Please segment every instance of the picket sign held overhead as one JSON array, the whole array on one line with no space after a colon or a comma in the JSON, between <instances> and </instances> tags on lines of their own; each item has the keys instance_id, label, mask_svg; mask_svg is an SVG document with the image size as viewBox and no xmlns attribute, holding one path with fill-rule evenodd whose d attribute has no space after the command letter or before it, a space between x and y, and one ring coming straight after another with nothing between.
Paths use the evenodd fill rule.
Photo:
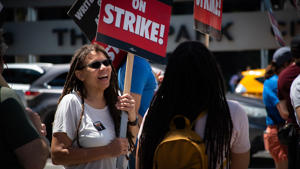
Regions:
<instances>
[{"instance_id":1,"label":"picket sign held overhead","mask_svg":"<svg viewBox=\"0 0 300 169\"><path fill-rule=\"evenodd\" d=\"M125 76L124 89L124 94L130 93L132 72L134 55L135 54L148 59L156 60L160 60L161 58L166 56L166 51L167 45L171 11L171 7L172 0L154 0L150 1L140 0L102 0L100 6L101 6L96 37L96 41L111 45L128 52ZM128 116L126 112L122 112L121 118L120 137L126 137L127 129ZM124 156L119 156L117 159L117 169L123 169Z\"/></svg>"},{"instance_id":2,"label":"picket sign held overhead","mask_svg":"<svg viewBox=\"0 0 300 169\"><path fill-rule=\"evenodd\" d=\"M67 13L73 20L78 26L81 30L92 43L96 43L104 47L104 48L110 57L111 57L113 65L116 69L120 66L121 61L126 57L127 53L127 52L124 51L112 46L101 42L95 41L96 37L98 23L99 19L99 15L100 7L101 0L76 0Z\"/></svg>"},{"instance_id":3,"label":"picket sign held overhead","mask_svg":"<svg viewBox=\"0 0 300 169\"><path fill-rule=\"evenodd\" d=\"M112 1L108 0L102 0L101 3L100 13L96 40L116 47L137 55L155 61L157 58L158 62L162 57L165 58L167 45L171 12L171 0L154 0L150 1L140 0L116 0Z\"/></svg>"},{"instance_id":4,"label":"picket sign held overhead","mask_svg":"<svg viewBox=\"0 0 300 169\"><path fill-rule=\"evenodd\" d=\"M209 36L211 36L217 39L219 39L221 36L222 13L223 4L223 0L194 0L194 27L196 30L201 32L205 34L205 44L208 48L209 44Z\"/></svg>"},{"instance_id":5,"label":"picket sign held overhead","mask_svg":"<svg viewBox=\"0 0 300 169\"><path fill-rule=\"evenodd\" d=\"M264 4L266 9L268 12L268 16L272 29L273 30L275 39L278 45L278 46L282 47L286 46L286 42L285 42L283 37L279 29L278 23L275 17L274 16L272 8L271 1L269 0L264 0Z\"/></svg>"}]
</instances>

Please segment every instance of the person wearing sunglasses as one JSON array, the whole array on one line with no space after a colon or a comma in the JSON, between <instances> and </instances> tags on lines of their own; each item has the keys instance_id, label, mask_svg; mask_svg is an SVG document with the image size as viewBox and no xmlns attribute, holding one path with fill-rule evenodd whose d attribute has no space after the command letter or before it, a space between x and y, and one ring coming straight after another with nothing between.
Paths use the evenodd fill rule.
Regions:
<instances>
[{"instance_id":1,"label":"person wearing sunglasses","mask_svg":"<svg viewBox=\"0 0 300 169\"><path fill-rule=\"evenodd\" d=\"M66 168L76 168L103 169L116 168L116 160L119 155L127 155L133 148L138 130L137 119L137 113L135 109L135 102L133 98L129 93L118 97L118 88L117 75L115 70L111 64L110 58L103 48L96 44L90 44L83 46L76 51L71 61L70 69L67 76L63 91L58 101L58 106L53 125L53 136L51 148L51 157L54 164L62 165ZM119 138L121 110L128 112L128 127L127 138ZM124 161L124 168L126 168L128 162Z\"/></svg>"}]
</instances>

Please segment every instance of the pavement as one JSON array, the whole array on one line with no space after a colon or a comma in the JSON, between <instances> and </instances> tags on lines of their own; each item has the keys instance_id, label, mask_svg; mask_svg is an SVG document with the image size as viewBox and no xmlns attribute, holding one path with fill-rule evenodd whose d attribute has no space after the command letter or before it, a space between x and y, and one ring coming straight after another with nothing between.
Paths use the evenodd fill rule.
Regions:
<instances>
[{"instance_id":1,"label":"pavement","mask_svg":"<svg viewBox=\"0 0 300 169\"><path fill-rule=\"evenodd\" d=\"M52 162L52 161L50 157L47 161L46 165L44 169L64 169L64 167L60 165L54 165Z\"/></svg>"},{"instance_id":2,"label":"pavement","mask_svg":"<svg viewBox=\"0 0 300 169\"><path fill-rule=\"evenodd\" d=\"M254 154L249 166L249 169L275 169L274 163L273 160L270 155L267 151L261 151L255 154ZM59 165L54 165L51 160L50 158L49 158L46 165L44 169L64 169L63 166Z\"/></svg>"}]
</instances>

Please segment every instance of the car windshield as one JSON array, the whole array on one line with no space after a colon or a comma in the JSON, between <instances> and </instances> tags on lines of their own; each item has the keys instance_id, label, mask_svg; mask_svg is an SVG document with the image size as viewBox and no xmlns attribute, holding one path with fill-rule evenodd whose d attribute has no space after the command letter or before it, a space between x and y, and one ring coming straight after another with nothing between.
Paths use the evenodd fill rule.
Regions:
<instances>
[{"instance_id":1,"label":"car windshield","mask_svg":"<svg viewBox=\"0 0 300 169\"><path fill-rule=\"evenodd\" d=\"M257 78L255 79L263 84L265 79L263 78L265 77L259 77Z\"/></svg>"},{"instance_id":2,"label":"car windshield","mask_svg":"<svg viewBox=\"0 0 300 169\"><path fill-rule=\"evenodd\" d=\"M34 82L37 79L43 75L44 74L35 70L28 69L10 68L8 69L4 69L3 74L4 77L8 83L25 84L30 84Z\"/></svg>"}]
</instances>

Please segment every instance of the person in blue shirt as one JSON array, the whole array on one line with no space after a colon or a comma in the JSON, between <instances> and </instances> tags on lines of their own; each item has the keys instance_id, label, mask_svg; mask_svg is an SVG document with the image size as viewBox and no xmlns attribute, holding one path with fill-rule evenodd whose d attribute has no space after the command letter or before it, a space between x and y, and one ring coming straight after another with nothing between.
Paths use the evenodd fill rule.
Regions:
<instances>
[{"instance_id":1,"label":"person in blue shirt","mask_svg":"<svg viewBox=\"0 0 300 169\"><path fill-rule=\"evenodd\" d=\"M133 68L132 73L132 77L130 94L134 97L136 104L136 109L134 110L138 110L138 114L139 124L140 125L142 121L142 119L147 110L149 106L153 96L157 88L157 82L155 76L149 63L146 59L135 55L134 58ZM124 83L126 68L126 56L124 59L125 61L121 65L118 71L118 81L120 90L123 92L124 88ZM130 169L134 169L135 167L135 155L133 152L130 156L129 167Z\"/></svg>"},{"instance_id":2,"label":"person in blue shirt","mask_svg":"<svg viewBox=\"0 0 300 169\"><path fill-rule=\"evenodd\" d=\"M278 49L274 53L271 64L266 68L265 78L263 90L263 101L265 105L267 113L266 121L267 127L264 136L265 149L269 151L275 163L276 169L288 169L287 147L279 142L277 134L278 132L278 126L283 125L285 120L281 118L280 113L281 112L279 104L279 99L277 93L277 88L278 76L283 69L287 67L291 63L292 59L290 49L289 47L282 47Z\"/></svg>"},{"instance_id":3,"label":"person in blue shirt","mask_svg":"<svg viewBox=\"0 0 300 169\"><path fill-rule=\"evenodd\" d=\"M155 76L149 63L146 59L135 55L134 57L134 61L133 68L131 86L131 90L130 90L132 95L135 99L136 103L136 110L138 110L140 117L143 117L149 106L152 98L157 87L157 83L155 77ZM124 87L124 82L126 67L126 60L121 66L119 69L118 74L118 81L120 89L123 93ZM140 118L141 122L142 118Z\"/></svg>"}]
</instances>

